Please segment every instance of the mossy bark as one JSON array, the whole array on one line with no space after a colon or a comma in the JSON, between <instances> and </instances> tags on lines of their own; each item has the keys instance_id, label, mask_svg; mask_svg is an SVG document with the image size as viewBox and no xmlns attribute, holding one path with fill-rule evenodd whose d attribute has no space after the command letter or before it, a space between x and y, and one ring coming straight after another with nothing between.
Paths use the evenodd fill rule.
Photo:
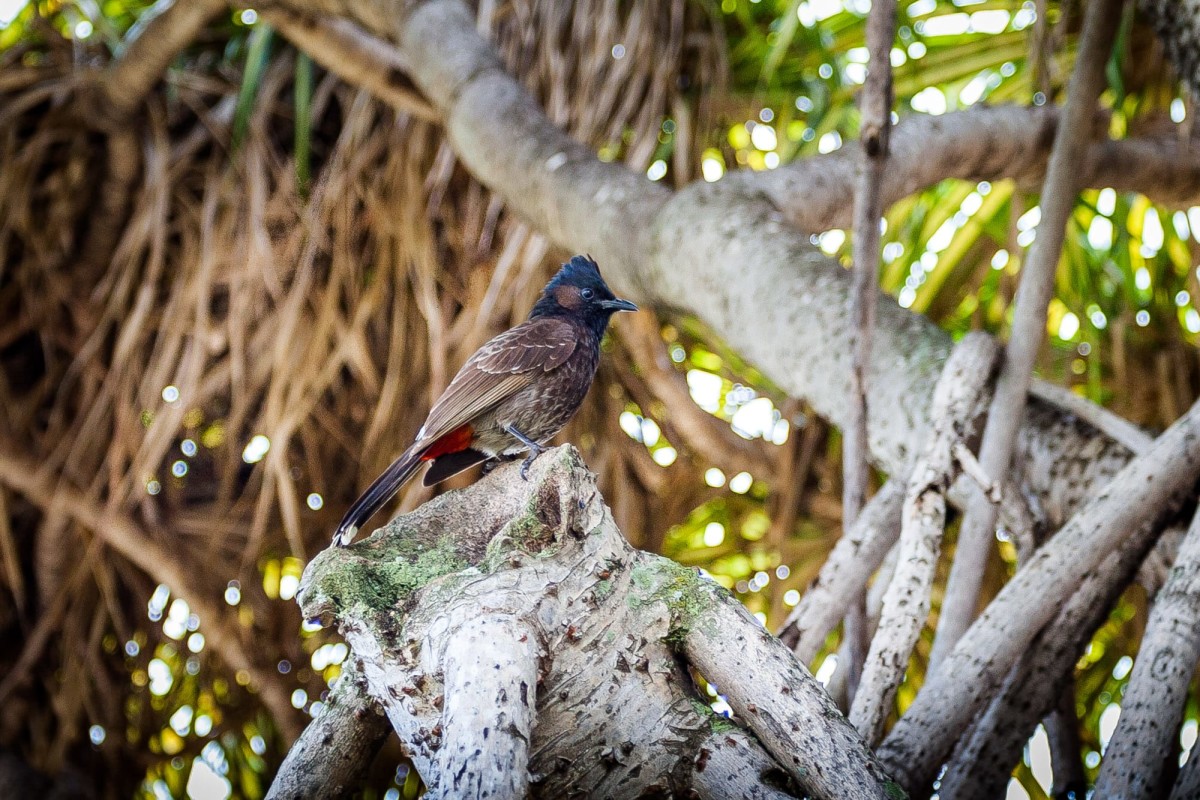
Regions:
<instances>
[{"instance_id":1,"label":"mossy bark","mask_svg":"<svg viewBox=\"0 0 1200 800\"><path fill-rule=\"evenodd\" d=\"M515 468L501 468L469 488L444 495L347 548L326 550L308 566L299 595L305 614L335 620L351 646L353 669L364 677L366 692L381 707L434 798L462 795L565 797L697 796L702 797L887 797L886 781L871 755L806 670L747 613L729 616L737 601L698 572L631 547L619 531L576 450L564 446L537 458L525 482ZM742 670L748 686L778 694L758 702L806 731L802 742L773 734L767 713L732 720L714 715L693 682L691 670L703 663L705 671ZM752 641L764 664L745 664L726 652L727 641ZM722 686L744 708L758 708L744 688ZM774 691L779 680L791 688L783 694Z\"/></svg>"}]
</instances>

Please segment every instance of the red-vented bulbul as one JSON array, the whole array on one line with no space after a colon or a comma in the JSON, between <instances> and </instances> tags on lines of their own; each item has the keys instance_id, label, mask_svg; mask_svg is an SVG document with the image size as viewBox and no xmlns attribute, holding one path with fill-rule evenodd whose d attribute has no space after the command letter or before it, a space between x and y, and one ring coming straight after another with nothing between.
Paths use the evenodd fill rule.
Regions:
<instances>
[{"instance_id":1,"label":"red-vented bulbul","mask_svg":"<svg viewBox=\"0 0 1200 800\"><path fill-rule=\"evenodd\" d=\"M466 362L432 408L414 443L384 471L348 510L333 538L338 546L350 543L362 525L396 494L422 463L433 462L423 478L425 486L433 485L486 460L530 451L521 468L522 477L543 447L576 413L593 381L598 366L600 341L613 313L638 310L634 303L616 298L605 283L594 259L576 255L550 280L526 321L486 342Z\"/></svg>"}]
</instances>

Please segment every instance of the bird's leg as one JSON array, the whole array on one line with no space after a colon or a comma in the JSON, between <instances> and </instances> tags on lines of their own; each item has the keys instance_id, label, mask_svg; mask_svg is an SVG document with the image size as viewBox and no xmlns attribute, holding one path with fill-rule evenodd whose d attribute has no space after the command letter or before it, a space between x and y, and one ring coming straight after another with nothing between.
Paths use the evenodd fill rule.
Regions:
<instances>
[{"instance_id":1,"label":"bird's leg","mask_svg":"<svg viewBox=\"0 0 1200 800\"><path fill-rule=\"evenodd\" d=\"M533 462L545 449L543 446L535 442L511 425L501 425L503 430L526 446L530 450L530 455L523 461L520 472L523 479L528 481L528 476L527 472L529 467Z\"/></svg>"},{"instance_id":2,"label":"bird's leg","mask_svg":"<svg viewBox=\"0 0 1200 800\"><path fill-rule=\"evenodd\" d=\"M506 455L501 453L488 459L483 463L482 472L485 476L503 464L513 461L518 457L514 455Z\"/></svg>"}]
</instances>

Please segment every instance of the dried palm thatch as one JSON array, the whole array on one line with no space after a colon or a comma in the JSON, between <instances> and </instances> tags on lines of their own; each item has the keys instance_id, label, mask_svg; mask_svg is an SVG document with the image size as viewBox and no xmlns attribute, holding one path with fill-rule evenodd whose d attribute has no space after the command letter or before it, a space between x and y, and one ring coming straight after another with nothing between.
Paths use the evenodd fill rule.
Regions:
<instances>
[{"instance_id":1,"label":"dried palm thatch","mask_svg":"<svg viewBox=\"0 0 1200 800\"><path fill-rule=\"evenodd\" d=\"M279 662L307 664L296 611L263 591L262 566L286 555L305 560L324 545L339 512L403 445L459 364L487 337L521 319L561 256L458 167L435 122L389 110L362 91L321 74L310 91L299 85L295 51L277 44L256 80L241 83L214 47L195 47L123 129L137 164L129 202L110 196L112 145L87 120L94 56L49 33L45 46L6 54L0 84L0 579L13 605L0 604L0 743L50 773L69 763L103 770L115 797L140 777L128 767L180 752L164 732L163 711L185 701L209 709L217 730L241 731L265 709L286 741L301 725L289 697L298 686L319 697L323 677L305 668L285 676ZM644 170L658 150L663 116L679 119L674 138L677 165L698 163L691 131L708 127L706 99L688 87L716 85L722 43L703 7L689 2L481 2L479 23L492 30L507 64L533 88L554 120L601 151ZM612 357L569 437L582 444L625 531L654 547L668 524L705 499L699 473L717 457L762 461L768 457L689 404L666 430L684 456L665 471L617 427L617 414L633 401L648 410L688 391L666 356L656 323L618 325ZM160 583L186 602L205 641L144 626L145 603ZM151 656L174 657L173 695L141 691ZM302 104L310 118L311 150L297 143L292 116ZM88 724L100 724L119 747L88 748ZM242 449L260 435L270 448L256 463ZM427 491L410 486L400 506L413 507ZM238 93L253 92L249 116L240 116ZM220 602L229 586L240 586L240 604Z\"/></svg>"}]
</instances>

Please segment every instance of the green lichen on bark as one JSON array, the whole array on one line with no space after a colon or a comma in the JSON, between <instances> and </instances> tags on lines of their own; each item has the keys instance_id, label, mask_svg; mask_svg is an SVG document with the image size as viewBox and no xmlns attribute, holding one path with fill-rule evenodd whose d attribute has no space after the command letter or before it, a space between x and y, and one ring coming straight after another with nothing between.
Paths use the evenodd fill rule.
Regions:
<instances>
[{"instance_id":1,"label":"green lichen on bark","mask_svg":"<svg viewBox=\"0 0 1200 800\"><path fill-rule=\"evenodd\" d=\"M486 573L493 573L507 566L517 566L526 556L548 558L558 552L557 528L546 517L548 507L544 498L535 495L521 512L510 520L490 541L480 565L481 570Z\"/></svg>"},{"instance_id":2,"label":"green lichen on bark","mask_svg":"<svg viewBox=\"0 0 1200 800\"><path fill-rule=\"evenodd\" d=\"M394 612L417 591L436 579L467 568L469 564L459 553L451 536L447 535L431 544L398 527L378 539L369 557L357 556L353 550L332 547L318 555L306 570L303 606L306 616L330 612L338 617L351 610L360 615Z\"/></svg>"},{"instance_id":3,"label":"green lichen on bark","mask_svg":"<svg viewBox=\"0 0 1200 800\"><path fill-rule=\"evenodd\" d=\"M711 623L713 605L717 600L713 592L719 588L702 577L694 570L658 556L647 556L634 565L630 573L631 583L628 603L635 608L660 603L665 604L670 616L670 626L665 640L678 646L693 629Z\"/></svg>"},{"instance_id":4,"label":"green lichen on bark","mask_svg":"<svg viewBox=\"0 0 1200 800\"><path fill-rule=\"evenodd\" d=\"M691 705L696 714L706 722L711 732L716 734L725 733L735 730L739 730L739 726L727 717L716 713L711 706L697 699L691 698Z\"/></svg>"}]
</instances>

